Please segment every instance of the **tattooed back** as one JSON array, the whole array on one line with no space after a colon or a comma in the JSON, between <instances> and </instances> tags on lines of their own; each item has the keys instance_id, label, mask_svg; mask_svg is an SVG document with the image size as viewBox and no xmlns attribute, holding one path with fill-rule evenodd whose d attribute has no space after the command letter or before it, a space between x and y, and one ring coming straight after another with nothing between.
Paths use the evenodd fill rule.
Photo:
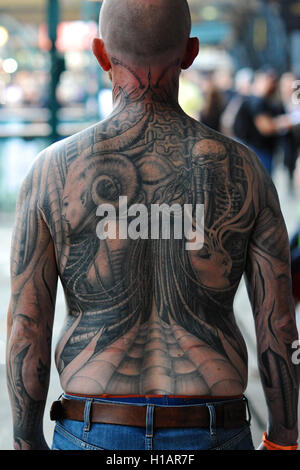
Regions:
<instances>
[{"instance_id":1,"label":"tattooed back","mask_svg":"<svg viewBox=\"0 0 300 470\"><path fill-rule=\"evenodd\" d=\"M56 351L56 361L63 389L70 393L104 394L157 394L230 396L244 393L247 380L247 352L233 315L233 299L245 268L248 241L259 205L259 195L254 192L258 173L255 160L247 149L187 117L184 113L153 101L124 107L107 120L51 147L45 159L44 183L47 190L40 205L54 241L59 272L67 303L67 317ZM149 219L153 205L204 205L204 246L186 250L186 237L176 238L171 231L169 239L147 237L135 239L120 237L120 197L126 197L128 209L137 203L148 209ZM107 204L116 212L115 237L100 239L96 230L101 218L97 217L97 208Z\"/></svg>"},{"instance_id":2,"label":"tattooed back","mask_svg":"<svg viewBox=\"0 0 300 470\"><path fill-rule=\"evenodd\" d=\"M56 363L64 392L86 395L162 395L230 397L243 394L247 384L247 350L234 318L233 301L243 273L253 312L256 332L258 365L269 412L268 439L281 446L297 443L298 370L291 356L298 338L291 284L289 240L276 189L260 161L249 149L209 129L185 115L178 103L180 73L191 66L199 50L198 38L189 38L191 23L187 2L171 0L145 2L106 0L101 9L100 27L104 39L94 38L93 53L112 81L114 111L107 120L50 147L40 154L25 180L19 193L11 254L11 297L8 313L7 374L14 424L14 447L21 449L48 449L42 427L50 375L52 334L58 276L65 292L67 316L56 349Z\"/></svg>"}]
</instances>

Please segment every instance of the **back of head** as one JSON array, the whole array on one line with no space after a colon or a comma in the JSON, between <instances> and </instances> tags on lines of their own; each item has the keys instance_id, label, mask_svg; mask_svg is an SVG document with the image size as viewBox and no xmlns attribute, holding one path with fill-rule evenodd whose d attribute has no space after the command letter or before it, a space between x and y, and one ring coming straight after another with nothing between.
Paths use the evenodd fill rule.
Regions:
<instances>
[{"instance_id":1,"label":"back of head","mask_svg":"<svg viewBox=\"0 0 300 470\"><path fill-rule=\"evenodd\" d=\"M186 0L104 0L101 10L100 21L100 31L108 54L119 58L124 56L128 58L132 64L139 65L158 63L168 55L172 58L176 53L181 54L185 50L191 29L191 18L189 8Z\"/></svg>"},{"instance_id":2,"label":"back of head","mask_svg":"<svg viewBox=\"0 0 300 470\"><path fill-rule=\"evenodd\" d=\"M276 90L277 86L278 76L276 72L273 68L267 66L258 70L255 74L255 78L253 88L255 94L268 96L273 94Z\"/></svg>"}]
</instances>

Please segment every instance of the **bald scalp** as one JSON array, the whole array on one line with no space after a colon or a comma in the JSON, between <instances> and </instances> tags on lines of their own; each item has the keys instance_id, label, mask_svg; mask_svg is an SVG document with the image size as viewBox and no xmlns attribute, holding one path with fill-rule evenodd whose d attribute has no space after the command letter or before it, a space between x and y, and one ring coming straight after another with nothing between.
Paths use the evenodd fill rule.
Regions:
<instances>
[{"instance_id":1,"label":"bald scalp","mask_svg":"<svg viewBox=\"0 0 300 470\"><path fill-rule=\"evenodd\" d=\"M191 30L191 20L190 11L186 0L104 0L101 10L100 19L100 33L105 45L108 54L118 56L126 56L131 59L131 62L137 64L153 63L158 62L168 55L180 54L184 53Z\"/></svg>"}]
</instances>

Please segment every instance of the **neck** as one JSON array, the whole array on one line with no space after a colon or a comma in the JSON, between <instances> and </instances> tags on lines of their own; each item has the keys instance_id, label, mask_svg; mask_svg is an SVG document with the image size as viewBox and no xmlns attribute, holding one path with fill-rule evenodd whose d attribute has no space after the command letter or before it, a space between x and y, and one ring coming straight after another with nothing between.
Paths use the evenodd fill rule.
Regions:
<instances>
[{"instance_id":1,"label":"neck","mask_svg":"<svg viewBox=\"0 0 300 470\"><path fill-rule=\"evenodd\" d=\"M113 98L114 108L119 108L120 105L124 106L124 98L127 105L144 102L161 103L167 106L179 108L178 100L179 76L181 71L179 59L174 60L168 64L161 66L146 66L140 67L132 66L119 59L112 57L111 60L112 65L111 74L111 78L113 85Z\"/></svg>"}]
</instances>

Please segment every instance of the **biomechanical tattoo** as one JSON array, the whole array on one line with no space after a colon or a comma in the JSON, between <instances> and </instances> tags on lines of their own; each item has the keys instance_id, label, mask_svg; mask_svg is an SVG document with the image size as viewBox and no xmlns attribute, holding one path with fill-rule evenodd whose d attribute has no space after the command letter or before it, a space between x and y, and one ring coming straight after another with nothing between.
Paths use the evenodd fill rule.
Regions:
<instances>
[{"instance_id":1,"label":"biomechanical tattoo","mask_svg":"<svg viewBox=\"0 0 300 470\"><path fill-rule=\"evenodd\" d=\"M156 394L214 396L231 396L243 394L247 384L247 353L244 341L234 319L233 302L241 277L245 271L257 327L259 360L263 381L273 421L277 430L294 436L297 404L297 377L291 358L290 344L297 338L290 286L288 240L274 187L255 156L246 148L187 117L175 103L170 103L163 85L164 73L155 81L148 75L147 82L133 72L137 85L132 91L120 86L114 89L115 100L119 103L110 118L49 148L38 158L21 192L12 251L12 326L8 351L8 372L10 392L15 412L15 434L17 442L31 442L44 405L47 390L50 362L50 342L56 291L56 281L59 274L66 297L67 317L56 351L56 362L63 389L68 392L94 395L107 394ZM142 204L149 208L154 204L205 204L204 245L200 250L185 250L186 239L99 239L95 233L99 219L95 213L101 204L112 204L118 212L119 196L127 196L128 205ZM130 68L115 59L114 66Z\"/></svg>"}]
</instances>

